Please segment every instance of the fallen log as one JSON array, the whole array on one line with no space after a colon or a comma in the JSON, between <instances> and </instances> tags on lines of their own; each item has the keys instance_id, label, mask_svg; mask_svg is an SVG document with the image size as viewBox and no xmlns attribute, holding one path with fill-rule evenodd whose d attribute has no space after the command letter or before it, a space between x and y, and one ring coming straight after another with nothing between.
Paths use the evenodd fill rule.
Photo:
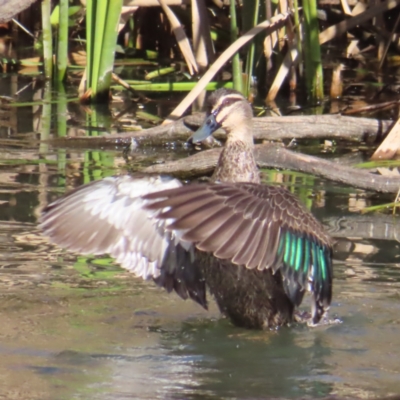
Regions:
<instances>
[{"instance_id":1,"label":"fallen log","mask_svg":"<svg viewBox=\"0 0 400 400\"><path fill-rule=\"evenodd\" d=\"M391 128L393 121L335 115L313 115L311 116L295 116L254 118L254 136L257 141L264 140L272 141L298 139L329 139L356 142L368 142L381 140ZM382 176L316 157L301 154L288 150L277 144L256 145L256 155L259 166L272 168L287 169L307 173L357 188L385 193L397 193L400 186L400 178ZM51 143L68 147L85 146L94 146L121 145L133 148L144 145L164 145L171 142L186 141L204 120L204 114L196 114L181 119L173 123L139 131L94 137L75 137L57 139ZM174 175L184 179L190 179L204 175L210 174L215 167L221 148L217 148L201 152L183 160L173 161L144 168L142 172ZM223 138L225 134L217 131L216 138Z\"/></svg>"},{"instance_id":2,"label":"fallen log","mask_svg":"<svg viewBox=\"0 0 400 400\"><path fill-rule=\"evenodd\" d=\"M331 161L312 156L296 153L281 146L276 144L263 144L255 146L256 159L259 167L264 167L286 169L307 173L357 188L367 190L371 190L383 193L397 193L400 186L400 178L383 176L371 173L367 171L347 166ZM210 174L216 166L221 149L220 147L200 152L190 157L162 164L153 165L143 169L142 172L151 173L164 174L178 176L183 179L190 179L204 175Z\"/></svg>"},{"instance_id":3,"label":"fallen log","mask_svg":"<svg viewBox=\"0 0 400 400\"><path fill-rule=\"evenodd\" d=\"M300 116L270 117L253 118L253 131L255 140L270 140L275 141L297 139L329 139L354 142L379 142L383 139L394 123L394 121L336 115L304 115ZM163 145L169 142L186 141L205 119L202 113L185 117L173 123L158 126L148 129L93 137L77 136L52 139L50 142L54 145L73 147L92 146L139 145ZM224 132L220 130L214 134L217 139L225 138Z\"/></svg>"}]
</instances>

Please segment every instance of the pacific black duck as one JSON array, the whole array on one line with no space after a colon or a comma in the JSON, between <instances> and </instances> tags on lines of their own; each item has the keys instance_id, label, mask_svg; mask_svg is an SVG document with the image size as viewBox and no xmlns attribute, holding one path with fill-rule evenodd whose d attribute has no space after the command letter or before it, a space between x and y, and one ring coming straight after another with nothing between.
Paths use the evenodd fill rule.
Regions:
<instances>
[{"instance_id":1,"label":"pacific black duck","mask_svg":"<svg viewBox=\"0 0 400 400\"><path fill-rule=\"evenodd\" d=\"M269 328L289 323L293 320L295 307L301 304L306 289L312 293L311 324L317 324L329 308L332 291L332 255L331 240L320 224L292 193L283 188L261 184L253 150L252 113L250 105L240 93L232 90L219 89L209 97L210 110L204 124L192 137L193 142L202 141L220 127L226 130L227 139L210 184L183 184L176 179L150 176L137 178L129 176L110 177L79 187L46 207L41 218L41 229L57 244L77 253L94 255L109 254L124 268L145 279L152 278L158 285L175 292L184 299L191 298L207 309L206 285L214 296L222 313L229 317L234 324L249 328Z\"/></svg>"}]
</instances>

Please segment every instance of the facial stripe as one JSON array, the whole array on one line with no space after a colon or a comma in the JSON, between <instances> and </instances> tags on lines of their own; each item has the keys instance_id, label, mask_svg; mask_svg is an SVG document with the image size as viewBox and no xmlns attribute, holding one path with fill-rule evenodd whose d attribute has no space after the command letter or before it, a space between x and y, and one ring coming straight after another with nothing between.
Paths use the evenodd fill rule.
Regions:
<instances>
[{"instance_id":1,"label":"facial stripe","mask_svg":"<svg viewBox=\"0 0 400 400\"><path fill-rule=\"evenodd\" d=\"M235 93L234 93L223 96L221 96L218 100L213 106L213 109L217 109L224 105L225 101L227 104L227 105L231 102L241 101L244 100L244 97L239 94Z\"/></svg>"},{"instance_id":2,"label":"facial stripe","mask_svg":"<svg viewBox=\"0 0 400 400\"><path fill-rule=\"evenodd\" d=\"M244 97L238 94L230 94L220 98L213 108L212 112L214 115L216 119L219 124L222 124L225 119L226 119L230 112L230 110L233 104L240 101L245 101Z\"/></svg>"}]
</instances>

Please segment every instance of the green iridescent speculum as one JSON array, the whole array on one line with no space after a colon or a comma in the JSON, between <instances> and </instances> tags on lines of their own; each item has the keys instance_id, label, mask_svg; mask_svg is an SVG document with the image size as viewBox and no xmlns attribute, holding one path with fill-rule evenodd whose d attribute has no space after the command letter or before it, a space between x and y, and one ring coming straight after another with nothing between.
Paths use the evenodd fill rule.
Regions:
<instances>
[{"instance_id":1,"label":"green iridescent speculum","mask_svg":"<svg viewBox=\"0 0 400 400\"><path fill-rule=\"evenodd\" d=\"M329 252L322 246L307 237L303 234L286 231L281 237L277 254L281 257L283 252L283 262L288 269L297 274L301 275L300 279L305 286L306 282L306 277L308 273L310 264L312 263L314 267L313 280L320 281L324 281L328 278L327 273L327 258L329 258Z\"/></svg>"}]
</instances>

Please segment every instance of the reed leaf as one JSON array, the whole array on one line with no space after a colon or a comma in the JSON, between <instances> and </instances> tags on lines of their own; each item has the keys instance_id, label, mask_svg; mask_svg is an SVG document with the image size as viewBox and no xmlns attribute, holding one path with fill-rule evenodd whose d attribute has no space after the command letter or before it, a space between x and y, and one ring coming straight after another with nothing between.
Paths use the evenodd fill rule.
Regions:
<instances>
[{"instance_id":1,"label":"reed leaf","mask_svg":"<svg viewBox=\"0 0 400 400\"><path fill-rule=\"evenodd\" d=\"M308 0L303 3L304 17L304 47L303 45L307 88L308 92L313 100L318 100L322 99L324 94L323 89L323 77L321 53L319 38L319 28L317 16L317 7L316 0Z\"/></svg>"},{"instance_id":2,"label":"reed leaf","mask_svg":"<svg viewBox=\"0 0 400 400\"><path fill-rule=\"evenodd\" d=\"M117 28L122 8L122 0L105 0L103 1L87 0L87 16L86 20L87 24L87 87L91 92L92 101L107 101L110 86L114 60L117 35L118 33Z\"/></svg>"},{"instance_id":3,"label":"reed leaf","mask_svg":"<svg viewBox=\"0 0 400 400\"><path fill-rule=\"evenodd\" d=\"M243 10L242 14L243 18L243 26L246 31L252 28L258 24L258 16L259 12L260 4L259 0L254 0L250 1L246 1L243 5ZM255 53L255 48L256 46L255 41L252 41L249 46L246 61L245 78L244 93L247 98L250 92L250 88L253 74Z\"/></svg>"},{"instance_id":4,"label":"reed leaf","mask_svg":"<svg viewBox=\"0 0 400 400\"><path fill-rule=\"evenodd\" d=\"M125 80L129 84L132 89L139 91L189 91L193 89L197 84L197 82L181 82L159 83L150 83L146 81L135 81ZM206 85L205 89L210 91L215 90L222 87L227 88L233 88L233 82L210 82ZM113 88L121 91L123 87L120 85L113 85Z\"/></svg>"},{"instance_id":5,"label":"reed leaf","mask_svg":"<svg viewBox=\"0 0 400 400\"><path fill-rule=\"evenodd\" d=\"M66 73L67 69L68 57L68 28L69 10L68 12L69 4L69 0L60 0L59 9L59 23L58 30L57 53L57 79L60 83L64 80Z\"/></svg>"},{"instance_id":6,"label":"reed leaf","mask_svg":"<svg viewBox=\"0 0 400 400\"><path fill-rule=\"evenodd\" d=\"M51 22L50 24L51 8L51 0L43 0L41 5L42 19L43 41L43 49L44 69L45 79L51 79L52 75L53 61L52 33Z\"/></svg>"},{"instance_id":7,"label":"reed leaf","mask_svg":"<svg viewBox=\"0 0 400 400\"><path fill-rule=\"evenodd\" d=\"M242 69L240 63L239 53L238 52L233 56L232 63L233 83L234 89L243 92L242 73ZM236 1L232 0L230 2L230 11L231 33L231 43L235 43L238 38L238 32L236 12Z\"/></svg>"}]
</instances>

